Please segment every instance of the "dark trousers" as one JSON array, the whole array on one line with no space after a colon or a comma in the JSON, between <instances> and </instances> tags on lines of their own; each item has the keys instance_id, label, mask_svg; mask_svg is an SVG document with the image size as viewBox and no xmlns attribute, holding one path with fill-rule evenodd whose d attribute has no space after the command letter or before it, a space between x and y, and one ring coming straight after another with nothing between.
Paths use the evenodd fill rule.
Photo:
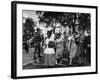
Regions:
<instances>
[{"instance_id":1,"label":"dark trousers","mask_svg":"<svg viewBox=\"0 0 100 80\"><path fill-rule=\"evenodd\" d=\"M40 58L40 52L41 54L40 46L36 46L35 48L34 57L35 59Z\"/></svg>"},{"instance_id":2,"label":"dark trousers","mask_svg":"<svg viewBox=\"0 0 100 80\"><path fill-rule=\"evenodd\" d=\"M88 48L86 50L86 56L87 60L89 63L90 65L91 63L91 50L92 49Z\"/></svg>"}]
</instances>

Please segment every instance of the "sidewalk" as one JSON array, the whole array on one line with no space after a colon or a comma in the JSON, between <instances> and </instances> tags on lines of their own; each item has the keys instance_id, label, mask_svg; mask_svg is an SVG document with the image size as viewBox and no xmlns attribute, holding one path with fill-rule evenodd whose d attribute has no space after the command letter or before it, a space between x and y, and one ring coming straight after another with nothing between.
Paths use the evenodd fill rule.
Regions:
<instances>
[{"instance_id":1,"label":"sidewalk","mask_svg":"<svg viewBox=\"0 0 100 80\"><path fill-rule=\"evenodd\" d=\"M24 49L22 54L23 56L23 66L24 66L30 63L33 63L33 58L31 57L33 57L32 53L28 52L30 53L26 53L26 51Z\"/></svg>"}]
</instances>

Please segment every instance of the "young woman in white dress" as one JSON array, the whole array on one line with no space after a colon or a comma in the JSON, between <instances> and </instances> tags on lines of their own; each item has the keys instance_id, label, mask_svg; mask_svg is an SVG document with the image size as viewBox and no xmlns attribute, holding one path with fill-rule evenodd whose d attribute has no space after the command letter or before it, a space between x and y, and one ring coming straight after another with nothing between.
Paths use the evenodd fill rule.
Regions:
<instances>
[{"instance_id":1,"label":"young woman in white dress","mask_svg":"<svg viewBox=\"0 0 100 80\"><path fill-rule=\"evenodd\" d=\"M61 34L56 35L58 36L56 40L56 64L59 63L61 63L61 59L63 58L63 39L61 35Z\"/></svg>"},{"instance_id":2,"label":"young woman in white dress","mask_svg":"<svg viewBox=\"0 0 100 80\"><path fill-rule=\"evenodd\" d=\"M54 39L54 35L52 31L53 30L47 32L47 37L45 41L46 49L45 47L44 54L44 62L45 66L54 66L55 64L55 55L54 46L53 46L55 43ZM54 43L52 44L51 44L49 45L50 40L52 42ZM52 47L49 46L51 45Z\"/></svg>"}]
</instances>

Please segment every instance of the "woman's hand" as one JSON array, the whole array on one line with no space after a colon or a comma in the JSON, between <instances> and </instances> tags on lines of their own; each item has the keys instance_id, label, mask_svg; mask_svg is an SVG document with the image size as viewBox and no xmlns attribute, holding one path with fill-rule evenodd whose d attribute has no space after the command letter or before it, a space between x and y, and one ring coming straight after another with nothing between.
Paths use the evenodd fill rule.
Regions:
<instances>
[{"instance_id":1,"label":"woman's hand","mask_svg":"<svg viewBox=\"0 0 100 80\"><path fill-rule=\"evenodd\" d=\"M44 50L47 46L47 44L44 44L43 47Z\"/></svg>"}]
</instances>

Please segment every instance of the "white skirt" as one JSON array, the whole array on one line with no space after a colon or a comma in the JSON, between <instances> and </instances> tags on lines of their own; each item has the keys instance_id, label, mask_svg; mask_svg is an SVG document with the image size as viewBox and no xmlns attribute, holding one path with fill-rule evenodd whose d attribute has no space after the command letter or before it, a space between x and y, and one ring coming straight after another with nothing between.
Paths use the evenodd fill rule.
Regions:
<instances>
[{"instance_id":1,"label":"white skirt","mask_svg":"<svg viewBox=\"0 0 100 80\"><path fill-rule=\"evenodd\" d=\"M55 54L54 48L48 48L48 47L44 50L44 54Z\"/></svg>"}]
</instances>

